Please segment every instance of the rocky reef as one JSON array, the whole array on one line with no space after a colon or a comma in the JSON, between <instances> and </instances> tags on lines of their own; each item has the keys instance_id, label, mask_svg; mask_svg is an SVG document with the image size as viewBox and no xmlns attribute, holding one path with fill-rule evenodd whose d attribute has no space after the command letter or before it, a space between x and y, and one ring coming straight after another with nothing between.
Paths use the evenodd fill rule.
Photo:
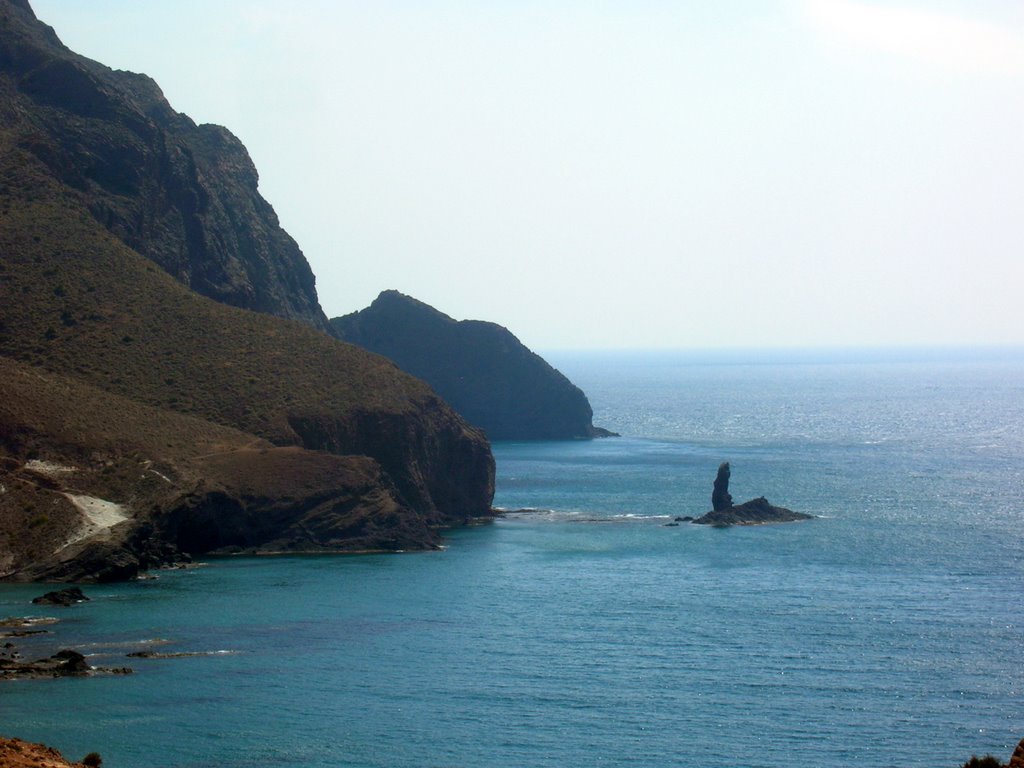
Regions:
<instances>
[{"instance_id":1,"label":"rocky reef","mask_svg":"<svg viewBox=\"0 0 1024 768\"><path fill-rule=\"evenodd\" d=\"M329 321L338 337L389 358L405 371L427 382L469 422L483 429L491 440L535 440L584 439L608 436L613 434L592 424L593 412L585 394L562 374L521 343L510 331L494 323L479 321L457 321L430 306L395 290L383 291L367 309Z\"/></svg>"},{"instance_id":2,"label":"rocky reef","mask_svg":"<svg viewBox=\"0 0 1024 768\"><path fill-rule=\"evenodd\" d=\"M131 674L132 670L126 667L114 668L93 667L87 663L85 656L74 650L66 649L57 652L50 657L33 661L24 661L8 658L0 654L0 678L11 679L30 679L64 677L82 677L106 674Z\"/></svg>"},{"instance_id":3,"label":"rocky reef","mask_svg":"<svg viewBox=\"0 0 1024 768\"><path fill-rule=\"evenodd\" d=\"M720 465L713 485L712 500L713 510L691 521L696 524L725 527L735 525L754 525L789 522L811 519L814 516L770 504L763 496L734 506L728 489L731 472L729 463L725 462Z\"/></svg>"}]
</instances>

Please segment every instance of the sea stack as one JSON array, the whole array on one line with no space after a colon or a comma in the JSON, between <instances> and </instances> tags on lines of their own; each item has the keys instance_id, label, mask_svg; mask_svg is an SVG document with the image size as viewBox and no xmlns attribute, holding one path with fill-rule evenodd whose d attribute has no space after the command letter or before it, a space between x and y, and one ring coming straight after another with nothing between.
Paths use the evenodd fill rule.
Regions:
<instances>
[{"instance_id":1,"label":"sea stack","mask_svg":"<svg viewBox=\"0 0 1024 768\"><path fill-rule=\"evenodd\" d=\"M713 510L717 512L727 509L732 506L732 498L728 491L729 480L731 474L729 462L724 462L719 466L716 478L714 482L712 496L712 502Z\"/></svg>"},{"instance_id":2,"label":"sea stack","mask_svg":"<svg viewBox=\"0 0 1024 768\"><path fill-rule=\"evenodd\" d=\"M771 505L763 496L734 506L728 489L731 472L729 462L723 462L719 467L713 487L712 498L713 510L694 520L693 523L721 527L736 525L755 525L786 522L810 519L814 516Z\"/></svg>"}]
</instances>

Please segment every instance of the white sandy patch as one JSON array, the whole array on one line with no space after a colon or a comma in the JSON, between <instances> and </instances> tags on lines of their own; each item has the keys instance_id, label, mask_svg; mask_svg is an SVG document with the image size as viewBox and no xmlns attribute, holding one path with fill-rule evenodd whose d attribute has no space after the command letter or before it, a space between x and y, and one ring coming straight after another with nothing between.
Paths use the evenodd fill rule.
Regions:
<instances>
[{"instance_id":1,"label":"white sandy patch","mask_svg":"<svg viewBox=\"0 0 1024 768\"><path fill-rule=\"evenodd\" d=\"M76 467L68 466L46 461L38 460L30 460L24 464L24 469L55 479L60 479L71 473L78 471Z\"/></svg>"},{"instance_id":2,"label":"white sandy patch","mask_svg":"<svg viewBox=\"0 0 1024 768\"><path fill-rule=\"evenodd\" d=\"M84 524L55 552L58 552L72 544L97 535L121 522L130 519L124 506L113 502L90 496L65 493L63 495L75 506L85 519Z\"/></svg>"},{"instance_id":3,"label":"white sandy patch","mask_svg":"<svg viewBox=\"0 0 1024 768\"><path fill-rule=\"evenodd\" d=\"M130 518L122 505L94 497L64 493L65 497L69 499L74 505L88 520L90 525L99 530L109 528Z\"/></svg>"}]
</instances>

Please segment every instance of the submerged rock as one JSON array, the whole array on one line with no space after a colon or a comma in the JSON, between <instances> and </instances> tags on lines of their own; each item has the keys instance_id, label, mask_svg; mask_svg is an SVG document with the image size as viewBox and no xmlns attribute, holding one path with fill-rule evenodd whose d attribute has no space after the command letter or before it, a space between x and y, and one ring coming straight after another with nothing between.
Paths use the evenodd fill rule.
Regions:
<instances>
[{"instance_id":1,"label":"submerged rock","mask_svg":"<svg viewBox=\"0 0 1024 768\"><path fill-rule=\"evenodd\" d=\"M85 602L91 600L77 587L72 587L49 592L32 600L32 604L68 606L76 603Z\"/></svg>"},{"instance_id":2,"label":"submerged rock","mask_svg":"<svg viewBox=\"0 0 1024 768\"><path fill-rule=\"evenodd\" d=\"M77 677L98 674L128 674L133 671L128 668L96 668L89 665L82 654L74 650L64 649L48 658L26 662L22 662L12 658L0 658L0 678L45 678L70 676Z\"/></svg>"},{"instance_id":3,"label":"submerged rock","mask_svg":"<svg viewBox=\"0 0 1024 768\"><path fill-rule=\"evenodd\" d=\"M236 655L238 652L229 650L205 651L160 652L158 651L145 650L141 651L131 652L125 655L131 658L154 659L166 659L195 657Z\"/></svg>"}]
</instances>

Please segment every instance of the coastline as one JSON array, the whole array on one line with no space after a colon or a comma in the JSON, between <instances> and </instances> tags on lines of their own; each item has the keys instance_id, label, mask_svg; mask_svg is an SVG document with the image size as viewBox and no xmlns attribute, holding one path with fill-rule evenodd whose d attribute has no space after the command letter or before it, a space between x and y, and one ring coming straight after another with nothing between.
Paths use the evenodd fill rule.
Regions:
<instances>
[{"instance_id":1,"label":"coastline","mask_svg":"<svg viewBox=\"0 0 1024 768\"><path fill-rule=\"evenodd\" d=\"M17 738L0 736L0 768L94 768L100 765L102 761L89 760L92 754L98 758L97 753L92 753L78 762L69 761L56 749L40 743L24 741Z\"/></svg>"}]
</instances>

